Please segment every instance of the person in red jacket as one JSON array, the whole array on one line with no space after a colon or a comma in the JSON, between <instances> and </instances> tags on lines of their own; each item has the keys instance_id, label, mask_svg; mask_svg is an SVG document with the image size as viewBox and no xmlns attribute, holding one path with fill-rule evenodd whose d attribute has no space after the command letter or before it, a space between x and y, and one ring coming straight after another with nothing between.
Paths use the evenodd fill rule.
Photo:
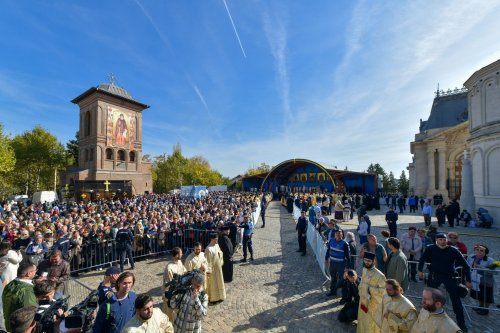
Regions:
<instances>
[{"instance_id":1,"label":"person in red jacket","mask_svg":"<svg viewBox=\"0 0 500 333\"><path fill-rule=\"evenodd\" d=\"M464 257L465 258L467 258L467 249L466 245L462 242L458 242L459 236L456 232L449 232L447 236L448 236L447 246L448 245L453 246L457 248Z\"/></svg>"}]
</instances>

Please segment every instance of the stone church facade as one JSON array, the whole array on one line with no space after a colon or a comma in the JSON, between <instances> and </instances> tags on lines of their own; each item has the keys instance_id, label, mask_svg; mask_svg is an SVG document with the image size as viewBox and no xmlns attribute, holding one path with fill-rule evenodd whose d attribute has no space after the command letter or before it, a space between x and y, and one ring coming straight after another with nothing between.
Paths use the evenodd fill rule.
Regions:
<instances>
[{"instance_id":1,"label":"stone church facade","mask_svg":"<svg viewBox=\"0 0 500 333\"><path fill-rule=\"evenodd\" d=\"M472 184L472 198L466 208L471 211L481 207L488 209L495 221L500 221L500 178L494 176L500 172L500 59L475 72L464 84L464 88L446 92L437 91L428 121L421 121L419 133L415 134L415 140L410 144L413 160L408 167L410 178L410 189L414 194L429 198L440 193L446 202L454 198L458 198L465 202L469 202L468 198L461 198L463 189L462 184ZM470 156L472 172L461 172L464 161L464 152Z\"/></svg>"},{"instance_id":2,"label":"stone church facade","mask_svg":"<svg viewBox=\"0 0 500 333\"><path fill-rule=\"evenodd\" d=\"M80 200L93 200L118 196L123 196L152 192L151 163L142 161L142 112L150 106L134 100L126 90L112 82L92 87L71 101L79 106L79 131L78 144L79 162L77 167L68 169L61 174L61 182L66 191L70 188L73 196Z\"/></svg>"}]
</instances>

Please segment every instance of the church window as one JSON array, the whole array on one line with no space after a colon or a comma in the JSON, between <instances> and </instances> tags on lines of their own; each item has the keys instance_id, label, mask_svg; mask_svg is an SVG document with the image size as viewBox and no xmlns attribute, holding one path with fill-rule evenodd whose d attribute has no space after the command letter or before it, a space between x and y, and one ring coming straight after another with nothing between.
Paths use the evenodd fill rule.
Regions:
<instances>
[{"instance_id":1,"label":"church window","mask_svg":"<svg viewBox=\"0 0 500 333\"><path fill-rule=\"evenodd\" d=\"M131 162L135 162L135 160L136 156L134 151L131 151L129 154L129 161Z\"/></svg>"},{"instance_id":2,"label":"church window","mask_svg":"<svg viewBox=\"0 0 500 333\"><path fill-rule=\"evenodd\" d=\"M90 136L91 128L91 118L90 111L87 111L85 114L84 124L85 128L85 137Z\"/></svg>"},{"instance_id":3,"label":"church window","mask_svg":"<svg viewBox=\"0 0 500 333\"><path fill-rule=\"evenodd\" d=\"M113 158L113 150L111 148L107 148L106 151L106 159L108 160L112 160Z\"/></svg>"},{"instance_id":4,"label":"church window","mask_svg":"<svg viewBox=\"0 0 500 333\"><path fill-rule=\"evenodd\" d=\"M123 150L119 150L118 153L118 160L121 161L125 161L125 152Z\"/></svg>"}]
</instances>

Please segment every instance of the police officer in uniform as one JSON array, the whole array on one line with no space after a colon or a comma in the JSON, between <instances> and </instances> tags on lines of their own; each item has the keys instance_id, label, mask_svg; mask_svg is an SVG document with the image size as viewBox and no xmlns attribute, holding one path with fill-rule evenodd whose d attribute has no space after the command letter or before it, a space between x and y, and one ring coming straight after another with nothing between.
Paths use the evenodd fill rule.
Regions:
<instances>
[{"instance_id":1,"label":"police officer in uniform","mask_svg":"<svg viewBox=\"0 0 500 333\"><path fill-rule=\"evenodd\" d=\"M62 230L58 230L57 232L58 238L54 244L52 250L57 250L61 251L62 257L64 260L68 261L69 257L69 252L73 247L77 246L76 242L71 239L68 238L66 233Z\"/></svg>"},{"instance_id":2,"label":"police officer in uniform","mask_svg":"<svg viewBox=\"0 0 500 333\"><path fill-rule=\"evenodd\" d=\"M252 239L254 224L253 222L248 220L248 216L246 215L245 214L244 220L240 225L239 227L243 229L243 259L240 260L240 262L246 262L247 260L247 251L250 252L250 261L254 261L253 252L253 244Z\"/></svg>"},{"instance_id":3,"label":"police officer in uniform","mask_svg":"<svg viewBox=\"0 0 500 333\"><path fill-rule=\"evenodd\" d=\"M123 228L119 229L116 235L116 240L118 255L119 253L120 267L121 271L125 270L124 269L124 263L126 255L129 259L132 270L135 268L134 260L132 254L132 243L134 238L132 233L129 228L131 222L125 222Z\"/></svg>"},{"instance_id":4,"label":"police officer in uniform","mask_svg":"<svg viewBox=\"0 0 500 333\"><path fill-rule=\"evenodd\" d=\"M118 278L121 272L120 268L116 267L117 266L113 266L108 268L105 272L105 276L103 280L99 285L97 291L98 289L98 304L100 305L108 300L112 300L112 301L116 300L115 294L113 289Z\"/></svg>"}]
</instances>

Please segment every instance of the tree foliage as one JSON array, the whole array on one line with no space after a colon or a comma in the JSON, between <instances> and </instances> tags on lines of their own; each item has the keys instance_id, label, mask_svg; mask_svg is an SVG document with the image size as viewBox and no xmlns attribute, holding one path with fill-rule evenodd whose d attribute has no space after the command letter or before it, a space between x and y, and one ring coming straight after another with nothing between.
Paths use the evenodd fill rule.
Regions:
<instances>
[{"instance_id":1,"label":"tree foliage","mask_svg":"<svg viewBox=\"0 0 500 333\"><path fill-rule=\"evenodd\" d=\"M7 195L12 191L12 178L10 176L15 167L16 161L15 154L13 149L11 145L11 139L4 134L4 129L3 124L0 123L0 197L3 198Z\"/></svg>"},{"instance_id":2,"label":"tree foliage","mask_svg":"<svg viewBox=\"0 0 500 333\"><path fill-rule=\"evenodd\" d=\"M66 144L66 153L69 160L67 161L72 165L78 165L78 152L79 136L79 132L77 131L75 135L75 139L69 140Z\"/></svg>"},{"instance_id":3,"label":"tree foliage","mask_svg":"<svg viewBox=\"0 0 500 333\"><path fill-rule=\"evenodd\" d=\"M271 166L265 163L262 163L258 166L253 166L248 168L244 175L246 176L250 176L263 173L266 173L272 170Z\"/></svg>"},{"instance_id":4,"label":"tree foliage","mask_svg":"<svg viewBox=\"0 0 500 333\"><path fill-rule=\"evenodd\" d=\"M398 191L398 184L392 171L390 171L388 177L386 177L387 179L387 190L384 191L391 193L394 193Z\"/></svg>"},{"instance_id":5,"label":"tree foliage","mask_svg":"<svg viewBox=\"0 0 500 333\"><path fill-rule=\"evenodd\" d=\"M153 184L155 192L166 192L178 188L182 185L204 185L208 186L219 185L229 182L217 171L212 169L208 161L203 156L195 156L188 158L183 156L181 146L176 144L171 155L165 154L155 157L153 164Z\"/></svg>"},{"instance_id":6,"label":"tree foliage","mask_svg":"<svg viewBox=\"0 0 500 333\"><path fill-rule=\"evenodd\" d=\"M41 127L37 126L32 130L16 136L12 139L11 144L16 156L16 164L13 172L15 185L20 189L26 189L26 192L31 195L35 191L52 189L54 185L54 175L59 170L71 163L71 159L67 156L63 145L58 141L56 137Z\"/></svg>"},{"instance_id":7,"label":"tree foliage","mask_svg":"<svg viewBox=\"0 0 500 333\"><path fill-rule=\"evenodd\" d=\"M404 195L408 195L409 187L409 180L406 175L405 171L403 170L401 173L398 183L398 192Z\"/></svg>"}]
</instances>

